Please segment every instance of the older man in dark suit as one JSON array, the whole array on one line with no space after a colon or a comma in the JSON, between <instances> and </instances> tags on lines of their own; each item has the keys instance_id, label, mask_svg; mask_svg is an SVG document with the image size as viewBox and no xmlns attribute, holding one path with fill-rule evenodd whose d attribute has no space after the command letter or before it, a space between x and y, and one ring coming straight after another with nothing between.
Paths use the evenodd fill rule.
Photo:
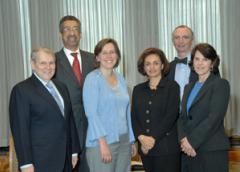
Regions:
<instances>
[{"instance_id":1,"label":"older man in dark suit","mask_svg":"<svg viewBox=\"0 0 240 172\"><path fill-rule=\"evenodd\" d=\"M10 109L10 123L20 168L22 172L71 172L73 167L77 164L77 154L79 151L79 144L77 136L77 133L73 117L70 99L67 89L64 84L52 79L55 72L55 56L49 49L43 48L37 48L39 49L34 49L31 55L31 64L33 71L33 73L31 77L15 85L11 93L9 111Z\"/></svg>"},{"instance_id":2,"label":"older man in dark suit","mask_svg":"<svg viewBox=\"0 0 240 172\"><path fill-rule=\"evenodd\" d=\"M79 171L84 172L88 172L89 170L86 159L85 154L85 143L87 127L87 122L82 101L82 88L84 79L88 73L94 69L94 54L79 49L79 44L81 36L81 23L76 17L72 16L64 16L60 21L59 26L60 34L63 42L64 48L60 50L60 51L56 53L57 63L57 68L55 77L66 85L70 94L70 98L72 103L73 112L76 122L76 124L80 141L80 145L82 150L80 158L80 162L78 166Z\"/></svg>"}]
</instances>

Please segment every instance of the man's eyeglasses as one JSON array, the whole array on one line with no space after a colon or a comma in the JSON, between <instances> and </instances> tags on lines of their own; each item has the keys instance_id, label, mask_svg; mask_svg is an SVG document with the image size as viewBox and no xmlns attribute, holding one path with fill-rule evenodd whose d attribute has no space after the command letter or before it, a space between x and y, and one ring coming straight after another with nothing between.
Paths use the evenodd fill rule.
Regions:
<instances>
[{"instance_id":1,"label":"man's eyeglasses","mask_svg":"<svg viewBox=\"0 0 240 172\"><path fill-rule=\"evenodd\" d=\"M63 30L64 33L68 33L73 32L75 33L80 32L80 28L78 27L71 27L73 28L68 27L64 27Z\"/></svg>"}]
</instances>

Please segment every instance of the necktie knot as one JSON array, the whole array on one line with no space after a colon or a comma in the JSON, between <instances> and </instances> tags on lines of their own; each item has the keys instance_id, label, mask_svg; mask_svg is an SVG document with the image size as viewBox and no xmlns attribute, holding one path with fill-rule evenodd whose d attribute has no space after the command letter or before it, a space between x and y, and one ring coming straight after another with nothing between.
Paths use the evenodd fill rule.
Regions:
<instances>
[{"instance_id":1,"label":"necktie knot","mask_svg":"<svg viewBox=\"0 0 240 172\"><path fill-rule=\"evenodd\" d=\"M50 80L49 82L47 82L46 86L49 88L53 88L53 86Z\"/></svg>"},{"instance_id":2,"label":"necktie knot","mask_svg":"<svg viewBox=\"0 0 240 172\"><path fill-rule=\"evenodd\" d=\"M77 58L78 54L76 51L75 53L71 53L71 55L75 58L73 59Z\"/></svg>"},{"instance_id":3,"label":"necktie knot","mask_svg":"<svg viewBox=\"0 0 240 172\"><path fill-rule=\"evenodd\" d=\"M178 63L187 64L188 58L186 57L182 59L180 59L176 57L175 58L176 63Z\"/></svg>"},{"instance_id":4,"label":"necktie knot","mask_svg":"<svg viewBox=\"0 0 240 172\"><path fill-rule=\"evenodd\" d=\"M46 86L49 90L52 95L52 91L53 92L55 93L54 88L51 82L49 81L46 85Z\"/></svg>"},{"instance_id":5,"label":"necktie knot","mask_svg":"<svg viewBox=\"0 0 240 172\"><path fill-rule=\"evenodd\" d=\"M75 53L71 53L71 54L74 58L72 66L73 70L74 73L80 85L82 85L82 74L79 61L78 58L78 54L76 51Z\"/></svg>"}]
</instances>

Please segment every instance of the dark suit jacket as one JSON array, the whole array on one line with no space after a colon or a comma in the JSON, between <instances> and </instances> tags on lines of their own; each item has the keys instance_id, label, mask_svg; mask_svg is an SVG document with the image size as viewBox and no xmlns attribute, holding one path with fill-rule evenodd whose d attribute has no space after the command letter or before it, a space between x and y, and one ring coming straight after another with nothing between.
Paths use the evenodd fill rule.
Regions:
<instances>
[{"instance_id":1,"label":"dark suit jacket","mask_svg":"<svg viewBox=\"0 0 240 172\"><path fill-rule=\"evenodd\" d=\"M79 84L74 74L71 66L67 58L62 48L62 50L56 53L56 62L57 66L56 71L55 78L64 83L67 87L70 94L70 97L72 105L73 113L75 118L81 149L84 149L85 145L86 134L87 128L87 121L84 110L83 106L82 97L82 88ZM82 63L82 70L83 80L84 80L87 74L94 69L94 55L91 53L80 50Z\"/></svg>"},{"instance_id":2,"label":"dark suit jacket","mask_svg":"<svg viewBox=\"0 0 240 172\"><path fill-rule=\"evenodd\" d=\"M174 81L175 79L175 75L176 63L177 65L176 60L173 60L170 64L170 68L169 72L167 76L168 79ZM189 82L192 82L197 80L198 78L198 77L195 71L191 70L189 78Z\"/></svg>"},{"instance_id":3,"label":"dark suit jacket","mask_svg":"<svg viewBox=\"0 0 240 172\"><path fill-rule=\"evenodd\" d=\"M133 129L136 139L141 134L145 135L152 136L156 139L156 143L153 149L149 151L148 155L163 155L175 153L179 153L179 146L177 138L177 121L179 109L179 100L180 102L179 93L179 88L178 84L174 81L170 81L165 78L163 78L158 85L156 90L151 90L149 87L149 81L145 82L134 87L132 98L132 121ZM139 145L139 153L143 156L141 150Z\"/></svg>"},{"instance_id":4,"label":"dark suit jacket","mask_svg":"<svg viewBox=\"0 0 240 172\"><path fill-rule=\"evenodd\" d=\"M188 140L193 147L197 152L200 151L226 150L229 148L229 141L224 131L224 117L226 113L228 105L230 93L229 83L225 80L215 75L211 74L206 81L195 98L189 110L188 116L186 108L187 100L191 91L194 86L195 82L188 84L185 88L182 103L182 111L178 123L179 140L186 136Z\"/></svg>"},{"instance_id":5,"label":"dark suit jacket","mask_svg":"<svg viewBox=\"0 0 240 172\"><path fill-rule=\"evenodd\" d=\"M14 86L11 93L9 111L10 109L10 123L18 160L20 166L28 164L33 164L36 172L42 172L46 171L57 172L63 171L64 168L66 172L71 172L71 159L72 153L79 153L79 145L76 128L73 118L70 99L66 88L61 82L53 81L61 95L64 101L65 111L64 118L57 104L52 96L42 83L33 74L31 77Z\"/></svg>"}]
</instances>

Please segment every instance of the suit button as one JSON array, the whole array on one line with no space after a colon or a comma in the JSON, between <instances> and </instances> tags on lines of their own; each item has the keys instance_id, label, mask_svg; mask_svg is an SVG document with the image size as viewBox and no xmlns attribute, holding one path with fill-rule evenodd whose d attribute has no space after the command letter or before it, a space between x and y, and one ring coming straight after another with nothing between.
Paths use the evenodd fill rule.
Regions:
<instances>
[{"instance_id":1,"label":"suit button","mask_svg":"<svg viewBox=\"0 0 240 172\"><path fill-rule=\"evenodd\" d=\"M148 104L151 105L152 103L152 101L149 101Z\"/></svg>"},{"instance_id":2,"label":"suit button","mask_svg":"<svg viewBox=\"0 0 240 172\"><path fill-rule=\"evenodd\" d=\"M192 120L192 116L190 115L189 114L189 119Z\"/></svg>"},{"instance_id":3,"label":"suit button","mask_svg":"<svg viewBox=\"0 0 240 172\"><path fill-rule=\"evenodd\" d=\"M166 136L169 136L171 134L168 132L167 131Z\"/></svg>"},{"instance_id":4,"label":"suit button","mask_svg":"<svg viewBox=\"0 0 240 172\"><path fill-rule=\"evenodd\" d=\"M147 118L146 123L150 123L150 120L148 119Z\"/></svg>"},{"instance_id":5,"label":"suit button","mask_svg":"<svg viewBox=\"0 0 240 172\"><path fill-rule=\"evenodd\" d=\"M148 110L146 110L146 114L149 114L151 112Z\"/></svg>"},{"instance_id":6,"label":"suit button","mask_svg":"<svg viewBox=\"0 0 240 172\"><path fill-rule=\"evenodd\" d=\"M150 129L146 129L146 132L149 133L150 131Z\"/></svg>"}]
</instances>

